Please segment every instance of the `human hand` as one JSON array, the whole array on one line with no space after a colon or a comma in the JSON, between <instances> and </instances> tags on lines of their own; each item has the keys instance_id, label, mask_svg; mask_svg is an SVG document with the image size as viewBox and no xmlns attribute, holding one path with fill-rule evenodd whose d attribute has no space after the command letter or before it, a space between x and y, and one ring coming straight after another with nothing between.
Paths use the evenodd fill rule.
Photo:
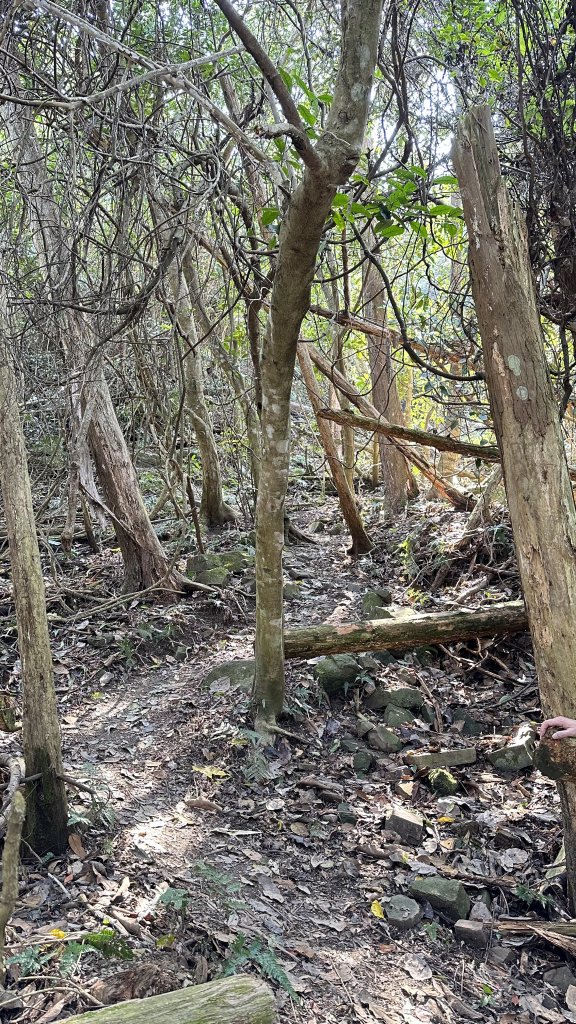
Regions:
<instances>
[{"instance_id":1,"label":"human hand","mask_svg":"<svg viewBox=\"0 0 576 1024\"><path fill-rule=\"evenodd\" d=\"M576 737L576 720L561 716L546 720L541 724L539 732L540 740L544 737L549 728L560 728L560 731L553 734L551 738L555 740L571 737Z\"/></svg>"}]
</instances>

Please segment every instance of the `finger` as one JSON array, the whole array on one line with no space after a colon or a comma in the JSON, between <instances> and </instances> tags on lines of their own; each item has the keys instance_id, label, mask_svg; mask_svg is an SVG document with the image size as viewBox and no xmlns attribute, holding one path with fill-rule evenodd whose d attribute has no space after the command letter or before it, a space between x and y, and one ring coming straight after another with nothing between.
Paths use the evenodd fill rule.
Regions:
<instances>
[{"instance_id":1,"label":"finger","mask_svg":"<svg viewBox=\"0 0 576 1024\"><path fill-rule=\"evenodd\" d=\"M552 739L556 740L568 737L574 736L574 728L567 728L557 732L552 735Z\"/></svg>"}]
</instances>

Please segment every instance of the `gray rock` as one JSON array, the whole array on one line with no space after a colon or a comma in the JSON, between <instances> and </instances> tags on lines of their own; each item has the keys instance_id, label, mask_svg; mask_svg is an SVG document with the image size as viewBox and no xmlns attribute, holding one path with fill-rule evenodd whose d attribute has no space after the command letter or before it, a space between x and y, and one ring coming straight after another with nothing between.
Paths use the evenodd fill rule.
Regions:
<instances>
[{"instance_id":1,"label":"gray rock","mask_svg":"<svg viewBox=\"0 0 576 1024\"><path fill-rule=\"evenodd\" d=\"M486 922L475 920L463 920L456 921L454 928L455 936L459 940L477 948L485 949L489 943L491 931L490 925Z\"/></svg>"},{"instance_id":2,"label":"gray rock","mask_svg":"<svg viewBox=\"0 0 576 1024\"><path fill-rule=\"evenodd\" d=\"M352 736L344 735L339 739L340 748L343 752L348 753L355 753L360 750L360 745L357 739Z\"/></svg>"},{"instance_id":3,"label":"gray rock","mask_svg":"<svg viewBox=\"0 0 576 1024\"><path fill-rule=\"evenodd\" d=\"M254 564L255 557L241 550L237 549L223 552L218 555L220 564L233 573L240 572Z\"/></svg>"},{"instance_id":4,"label":"gray rock","mask_svg":"<svg viewBox=\"0 0 576 1024\"><path fill-rule=\"evenodd\" d=\"M530 723L522 723L513 733L508 743L504 746L493 751L488 754L488 759L494 767L501 771L508 772L514 772L519 771L532 765L535 747L536 731Z\"/></svg>"},{"instance_id":5,"label":"gray rock","mask_svg":"<svg viewBox=\"0 0 576 1024\"><path fill-rule=\"evenodd\" d=\"M386 610L385 604L377 591L368 591L362 598L361 606L362 612L370 618L393 618L392 614Z\"/></svg>"},{"instance_id":6,"label":"gray rock","mask_svg":"<svg viewBox=\"0 0 576 1024\"><path fill-rule=\"evenodd\" d=\"M399 806L393 808L391 812L386 819L386 829L396 832L400 836L403 841L412 845L418 845L422 840L424 832L424 818L416 811Z\"/></svg>"},{"instance_id":7,"label":"gray rock","mask_svg":"<svg viewBox=\"0 0 576 1024\"><path fill-rule=\"evenodd\" d=\"M388 651L380 651L371 653L371 657L382 665L386 666L395 665L397 664L397 659Z\"/></svg>"},{"instance_id":8,"label":"gray rock","mask_svg":"<svg viewBox=\"0 0 576 1024\"><path fill-rule=\"evenodd\" d=\"M374 749L387 753L397 753L404 747L404 743L395 733L383 726L375 726L367 735L367 743Z\"/></svg>"},{"instance_id":9,"label":"gray rock","mask_svg":"<svg viewBox=\"0 0 576 1024\"><path fill-rule=\"evenodd\" d=\"M315 673L317 680L329 696L344 694L347 687L353 683L361 672L359 665L352 656L345 654L338 654L320 658L315 667Z\"/></svg>"},{"instance_id":10,"label":"gray rock","mask_svg":"<svg viewBox=\"0 0 576 1024\"><path fill-rule=\"evenodd\" d=\"M475 748L454 748L456 749L443 750L435 752L417 753L408 753L404 759L407 763L417 768L431 767L430 768L450 767L473 764L476 760L477 753Z\"/></svg>"},{"instance_id":11,"label":"gray rock","mask_svg":"<svg viewBox=\"0 0 576 1024\"><path fill-rule=\"evenodd\" d=\"M285 583L283 586L283 594L285 599L289 600L300 597L301 591L301 586L297 583L292 582L290 583Z\"/></svg>"},{"instance_id":12,"label":"gray rock","mask_svg":"<svg viewBox=\"0 0 576 1024\"><path fill-rule=\"evenodd\" d=\"M414 723L415 719L414 715L406 708L398 707L390 704L386 706L384 717L384 720L387 725L394 728L403 725Z\"/></svg>"},{"instance_id":13,"label":"gray rock","mask_svg":"<svg viewBox=\"0 0 576 1024\"><path fill-rule=\"evenodd\" d=\"M411 800L413 796L414 784L414 780L397 780L394 785L394 792L398 795L407 800Z\"/></svg>"},{"instance_id":14,"label":"gray rock","mask_svg":"<svg viewBox=\"0 0 576 1024\"><path fill-rule=\"evenodd\" d=\"M463 884L456 880L443 878L437 875L414 879L409 888L410 893L418 898L427 900L433 908L443 913L452 920L457 921L466 918L470 910L470 901Z\"/></svg>"},{"instance_id":15,"label":"gray rock","mask_svg":"<svg viewBox=\"0 0 576 1024\"><path fill-rule=\"evenodd\" d=\"M207 687L217 680L222 679L229 679L232 685L236 685L245 692L250 693L252 688L254 678L255 666L255 661L252 659L240 659L238 660L225 662L213 667L204 677L203 681L203 685Z\"/></svg>"},{"instance_id":16,"label":"gray rock","mask_svg":"<svg viewBox=\"0 0 576 1024\"><path fill-rule=\"evenodd\" d=\"M422 916L422 909L416 901L408 897L401 895L395 895L384 903L384 909L388 923L397 929L403 931L408 930L416 925L420 920Z\"/></svg>"},{"instance_id":17,"label":"gray rock","mask_svg":"<svg viewBox=\"0 0 576 1024\"><path fill-rule=\"evenodd\" d=\"M230 574L226 568L220 566L197 573L196 578L197 582L210 586L219 587L223 586L227 583Z\"/></svg>"},{"instance_id":18,"label":"gray rock","mask_svg":"<svg viewBox=\"0 0 576 1024\"><path fill-rule=\"evenodd\" d=\"M221 563L218 555L213 553L198 554L188 556L187 561L187 573L194 576L199 573L219 567Z\"/></svg>"},{"instance_id":19,"label":"gray rock","mask_svg":"<svg viewBox=\"0 0 576 1024\"><path fill-rule=\"evenodd\" d=\"M338 804L337 810L338 818L342 823L355 824L359 817L349 804L344 802Z\"/></svg>"},{"instance_id":20,"label":"gray rock","mask_svg":"<svg viewBox=\"0 0 576 1024\"><path fill-rule=\"evenodd\" d=\"M418 712L418 718L426 724L433 726L436 722L436 715L434 707L428 703L424 703Z\"/></svg>"},{"instance_id":21,"label":"gray rock","mask_svg":"<svg viewBox=\"0 0 576 1024\"><path fill-rule=\"evenodd\" d=\"M457 710L454 716L454 723L463 723L460 731L462 735L475 736L482 736L485 730L485 726L479 721L475 719L465 711L461 710Z\"/></svg>"},{"instance_id":22,"label":"gray rock","mask_svg":"<svg viewBox=\"0 0 576 1024\"><path fill-rule=\"evenodd\" d=\"M576 985L576 978L570 968L566 964L562 966L546 971L543 976L544 981L560 993L565 994L569 986Z\"/></svg>"},{"instance_id":23,"label":"gray rock","mask_svg":"<svg viewBox=\"0 0 576 1024\"><path fill-rule=\"evenodd\" d=\"M353 766L354 770L357 775L364 775L372 769L375 763L374 755L368 750L360 750L354 755L353 762Z\"/></svg>"},{"instance_id":24,"label":"gray rock","mask_svg":"<svg viewBox=\"0 0 576 1024\"><path fill-rule=\"evenodd\" d=\"M421 691L413 687L401 687L393 689L389 689L381 687L377 688L366 701L367 706L373 709L378 709L391 704L396 707L400 707L408 709L418 709L422 707L424 700Z\"/></svg>"},{"instance_id":25,"label":"gray rock","mask_svg":"<svg viewBox=\"0 0 576 1024\"><path fill-rule=\"evenodd\" d=\"M498 966L506 966L514 960L515 956L513 949L504 946L496 945L491 948L488 957L490 962Z\"/></svg>"},{"instance_id":26,"label":"gray rock","mask_svg":"<svg viewBox=\"0 0 576 1024\"><path fill-rule=\"evenodd\" d=\"M487 905L481 900L473 904L470 914L470 921L480 921L486 923L491 923L493 918L492 913Z\"/></svg>"},{"instance_id":27,"label":"gray rock","mask_svg":"<svg viewBox=\"0 0 576 1024\"><path fill-rule=\"evenodd\" d=\"M374 593L378 595L383 605L387 606L392 604L392 592L387 588L383 587L381 588L375 588Z\"/></svg>"}]
</instances>

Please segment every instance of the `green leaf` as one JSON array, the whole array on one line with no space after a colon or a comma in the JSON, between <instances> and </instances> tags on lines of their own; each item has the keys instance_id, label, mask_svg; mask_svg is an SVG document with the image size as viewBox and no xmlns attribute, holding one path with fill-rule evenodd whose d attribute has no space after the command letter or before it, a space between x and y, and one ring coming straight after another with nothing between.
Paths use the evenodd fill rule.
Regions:
<instances>
[{"instance_id":1,"label":"green leaf","mask_svg":"<svg viewBox=\"0 0 576 1024\"><path fill-rule=\"evenodd\" d=\"M266 207L262 209L261 219L263 226L267 226L273 223L280 215L280 211L275 207Z\"/></svg>"},{"instance_id":2,"label":"green leaf","mask_svg":"<svg viewBox=\"0 0 576 1024\"><path fill-rule=\"evenodd\" d=\"M404 225L396 224L388 225L380 223L375 225L374 230L377 234L384 238L391 238L402 234L406 231Z\"/></svg>"},{"instance_id":3,"label":"green leaf","mask_svg":"<svg viewBox=\"0 0 576 1024\"><path fill-rule=\"evenodd\" d=\"M316 124L316 116L310 108L306 104L302 103L298 105L298 110L301 116L308 125L312 127Z\"/></svg>"},{"instance_id":4,"label":"green leaf","mask_svg":"<svg viewBox=\"0 0 576 1024\"><path fill-rule=\"evenodd\" d=\"M449 174L445 174L433 180L432 185L443 185L458 186L459 182L457 177Z\"/></svg>"},{"instance_id":5,"label":"green leaf","mask_svg":"<svg viewBox=\"0 0 576 1024\"><path fill-rule=\"evenodd\" d=\"M342 193L337 193L334 197L332 204L333 209L336 208L347 208L349 204L349 198L346 194Z\"/></svg>"},{"instance_id":6,"label":"green leaf","mask_svg":"<svg viewBox=\"0 0 576 1024\"><path fill-rule=\"evenodd\" d=\"M440 203L433 206L428 209L429 216L434 216L445 215L460 219L462 219L463 215L462 210L449 204Z\"/></svg>"}]
</instances>

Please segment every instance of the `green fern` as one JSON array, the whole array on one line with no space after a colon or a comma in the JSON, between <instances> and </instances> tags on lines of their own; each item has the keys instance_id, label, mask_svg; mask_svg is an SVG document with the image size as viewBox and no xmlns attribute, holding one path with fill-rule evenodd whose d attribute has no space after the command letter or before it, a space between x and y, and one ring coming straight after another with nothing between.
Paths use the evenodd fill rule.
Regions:
<instances>
[{"instance_id":1,"label":"green fern","mask_svg":"<svg viewBox=\"0 0 576 1024\"><path fill-rule=\"evenodd\" d=\"M227 977L234 974L244 966L251 965L256 968L259 973L277 984L290 995L294 1001L298 1001L298 997L287 975L280 965L271 946L256 938L247 943L246 935L239 933L231 947L226 963L221 973L221 977Z\"/></svg>"}]
</instances>

